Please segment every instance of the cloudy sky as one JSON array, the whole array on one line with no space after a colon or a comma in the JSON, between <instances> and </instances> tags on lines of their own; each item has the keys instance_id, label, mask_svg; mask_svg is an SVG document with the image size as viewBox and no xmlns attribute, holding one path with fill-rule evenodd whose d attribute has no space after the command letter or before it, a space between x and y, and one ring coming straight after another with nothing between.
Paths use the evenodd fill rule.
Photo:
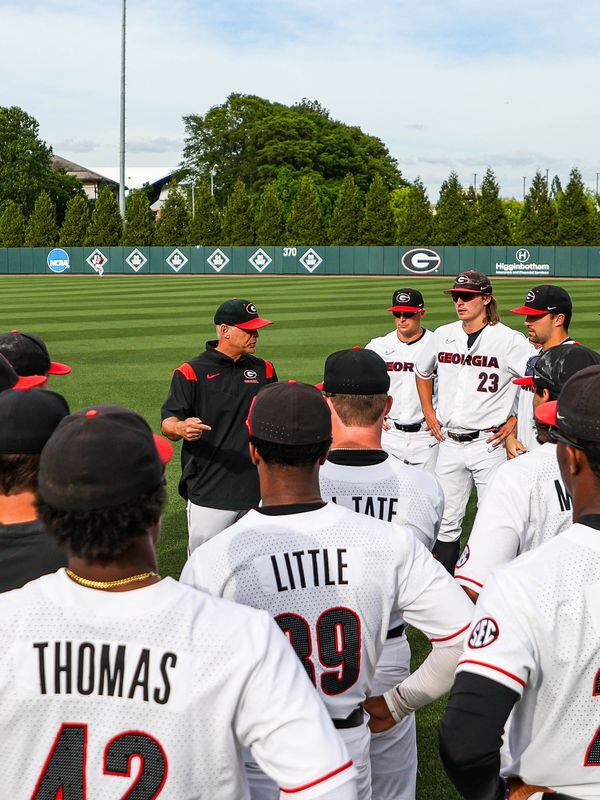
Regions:
<instances>
[{"instance_id":1,"label":"cloudy sky","mask_svg":"<svg viewBox=\"0 0 600 800\"><path fill-rule=\"evenodd\" d=\"M128 163L132 166L174 166L179 164L184 133L182 114L203 113L233 91L256 94L289 104L305 97L319 100L335 117L383 139L408 179L421 176L435 201L441 181L454 168L466 185L490 166L496 171L504 196L522 196L523 177L548 169L565 180L573 164L580 167L587 185L594 189L600 165L600 61L598 39L600 8L599 0L419 0L128 0ZM58 154L88 166L118 166L120 0L0 0L0 105L20 105L39 120L41 134Z\"/></svg>"}]
</instances>

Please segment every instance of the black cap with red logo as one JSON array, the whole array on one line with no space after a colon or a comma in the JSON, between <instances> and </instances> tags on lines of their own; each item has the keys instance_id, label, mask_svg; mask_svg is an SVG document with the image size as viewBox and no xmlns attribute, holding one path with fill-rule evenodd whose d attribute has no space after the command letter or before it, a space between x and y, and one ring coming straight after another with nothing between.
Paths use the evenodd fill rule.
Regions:
<instances>
[{"instance_id":1,"label":"black cap with red logo","mask_svg":"<svg viewBox=\"0 0 600 800\"><path fill-rule=\"evenodd\" d=\"M527 292L524 305L510 310L515 314L531 316L543 316L549 313L556 314L561 313L572 314L572 301L570 295L562 288L558 286L544 284L535 287Z\"/></svg>"},{"instance_id":2,"label":"black cap with red logo","mask_svg":"<svg viewBox=\"0 0 600 800\"><path fill-rule=\"evenodd\" d=\"M385 361L374 351L357 347L349 349L337 351L328 356L325 363L323 382L315 387L334 395L361 395L365 396L381 394L387 394L390 384L390 378Z\"/></svg>"},{"instance_id":3,"label":"black cap with red logo","mask_svg":"<svg viewBox=\"0 0 600 800\"><path fill-rule=\"evenodd\" d=\"M600 365L595 365L582 369L571 376L562 389L558 399L540 405L535 411L535 416L538 421L552 428L556 428L558 433L582 443L589 442L600 442Z\"/></svg>"},{"instance_id":4,"label":"black cap with red logo","mask_svg":"<svg viewBox=\"0 0 600 800\"><path fill-rule=\"evenodd\" d=\"M251 301L235 298L221 304L215 313L214 320L215 325L224 324L236 327L248 331L256 330L274 323L270 320L259 317L258 312L255 305Z\"/></svg>"},{"instance_id":5,"label":"black cap with red logo","mask_svg":"<svg viewBox=\"0 0 600 800\"><path fill-rule=\"evenodd\" d=\"M7 358L19 376L42 375L64 375L71 372L71 367L63 363L52 361L46 345L40 337L35 334L14 330L10 332L0 335L0 353Z\"/></svg>"},{"instance_id":6,"label":"black cap with red logo","mask_svg":"<svg viewBox=\"0 0 600 800\"><path fill-rule=\"evenodd\" d=\"M458 292L478 293L484 295L492 295L492 285L489 277L484 274L474 270L469 270L459 274L455 280L453 287L444 291L445 294L452 294Z\"/></svg>"},{"instance_id":7,"label":"black cap with red logo","mask_svg":"<svg viewBox=\"0 0 600 800\"><path fill-rule=\"evenodd\" d=\"M392 299L392 306L386 310L393 312L417 312L423 310L424 306L424 299L421 293L417 290L411 288L397 289L393 294Z\"/></svg>"},{"instance_id":8,"label":"black cap with red logo","mask_svg":"<svg viewBox=\"0 0 600 800\"><path fill-rule=\"evenodd\" d=\"M46 375L39 375L19 376L5 356L0 353L0 392L7 390L21 390L26 391L35 387L43 385L47 380Z\"/></svg>"}]
</instances>

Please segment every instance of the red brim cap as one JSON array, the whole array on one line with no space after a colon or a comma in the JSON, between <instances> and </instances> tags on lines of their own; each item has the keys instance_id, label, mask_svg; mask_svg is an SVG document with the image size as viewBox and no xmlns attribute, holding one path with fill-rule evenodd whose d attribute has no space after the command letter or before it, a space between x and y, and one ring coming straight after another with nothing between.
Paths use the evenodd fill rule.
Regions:
<instances>
[{"instance_id":1,"label":"red brim cap","mask_svg":"<svg viewBox=\"0 0 600 800\"><path fill-rule=\"evenodd\" d=\"M535 410L535 418L540 422L548 426L555 427L557 422L557 413L558 401L549 401L538 406Z\"/></svg>"},{"instance_id":2,"label":"red brim cap","mask_svg":"<svg viewBox=\"0 0 600 800\"><path fill-rule=\"evenodd\" d=\"M269 320L262 318L257 318L246 322L237 324L234 326L244 330L249 331L256 330L263 327L273 324L273 322Z\"/></svg>"},{"instance_id":3,"label":"red brim cap","mask_svg":"<svg viewBox=\"0 0 600 800\"><path fill-rule=\"evenodd\" d=\"M461 293L486 294L486 293L479 289L475 289L456 287L446 290L442 293L448 294Z\"/></svg>"},{"instance_id":4,"label":"red brim cap","mask_svg":"<svg viewBox=\"0 0 600 800\"><path fill-rule=\"evenodd\" d=\"M20 376L16 384L11 388L14 390L27 391L33 388L38 387L46 383L47 379L46 375L41 376L39 375L33 375L31 376Z\"/></svg>"},{"instance_id":5,"label":"red brim cap","mask_svg":"<svg viewBox=\"0 0 600 800\"><path fill-rule=\"evenodd\" d=\"M533 376L521 377L523 378L514 379L512 382L514 385L533 388L535 384Z\"/></svg>"},{"instance_id":6,"label":"red brim cap","mask_svg":"<svg viewBox=\"0 0 600 800\"><path fill-rule=\"evenodd\" d=\"M526 306L522 306L512 309L510 309L511 313L528 316L543 316L547 314L547 311L528 307Z\"/></svg>"},{"instance_id":7,"label":"red brim cap","mask_svg":"<svg viewBox=\"0 0 600 800\"><path fill-rule=\"evenodd\" d=\"M404 305L399 305L397 306L393 306L387 309L388 311L393 312L416 312L424 310L419 307L408 306Z\"/></svg>"},{"instance_id":8,"label":"red brim cap","mask_svg":"<svg viewBox=\"0 0 600 800\"><path fill-rule=\"evenodd\" d=\"M322 391L324 390L324 382L321 382L314 385L317 390Z\"/></svg>"},{"instance_id":9,"label":"red brim cap","mask_svg":"<svg viewBox=\"0 0 600 800\"><path fill-rule=\"evenodd\" d=\"M72 370L70 366L59 362L51 362L47 375L63 375L71 373Z\"/></svg>"},{"instance_id":10,"label":"red brim cap","mask_svg":"<svg viewBox=\"0 0 600 800\"><path fill-rule=\"evenodd\" d=\"M166 439L156 434L153 434L156 448L160 459L163 464L167 464L173 458L174 449L171 443Z\"/></svg>"}]
</instances>

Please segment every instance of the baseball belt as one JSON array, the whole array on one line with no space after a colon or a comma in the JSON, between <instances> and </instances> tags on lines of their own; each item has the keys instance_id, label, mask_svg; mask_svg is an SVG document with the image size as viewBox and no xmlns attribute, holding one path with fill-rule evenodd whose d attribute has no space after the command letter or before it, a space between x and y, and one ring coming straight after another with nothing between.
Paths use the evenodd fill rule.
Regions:
<instances>
[{"instance_id":1,"label":"baseball belt","mask_svg":"<svg viewBox=\"0 0 600 800\"><path fill-rule=\"evenodd\" d=\"M361 705L352 711L349 716L343 719L332 719L335 729L345 729L358 727L364 723L364 711Z\"/></svg>"},{"instance_id":2,"label":"baseball belt","mask_svg":"<svg viewBox=\"0 0 600 800\"><path fill-rule=\"evenodd\" d=\"M473 441L480 436L481 431L474 431L466 433L456 433L452 431L446 431L446 435L451 439L457 442L464 443Z\"/></svg>"},{"instance_id":3,"label":"baseball belt","mask_svg":"<svg viewBox=\"0 0 600 800\"><path fill-rule=\"evenodd\" d=\"M413 424L405 425L400 424L394 421L393 420L393 424L396 429L405 432L410 432L408 433L420 431L422 427L423 422Z\"/></svg>"},{"instance_id":4,"label":"baseball belt","mask_svg":"<svg viewBox=\"0 0 600 800\"><path fill-rule=\"evenodd\" d=\"M406 624L402 624L394 628L390 629L389 628L386 639L395 639L401 637L404 632L406 628Z\"/></svg>"}]
</instances>

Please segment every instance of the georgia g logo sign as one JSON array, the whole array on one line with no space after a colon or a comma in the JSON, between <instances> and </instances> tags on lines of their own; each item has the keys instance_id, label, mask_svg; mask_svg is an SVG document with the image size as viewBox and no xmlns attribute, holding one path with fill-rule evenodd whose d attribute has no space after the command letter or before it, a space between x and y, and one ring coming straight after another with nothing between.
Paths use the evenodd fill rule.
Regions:
<instances>
[{"instance_id":1,"label":"georgia g logo sign","mask_svg":"<svg viewBox=\"0 0 600 800\"><path fill-rule=\"evenodd\" d=\"M436 251L425 248L416 248L406 252L401 258L401 264L407 271L417 274L424 274L436 271L439 267L441 263L441 257Z\"/></svg>"}]
</instances>

